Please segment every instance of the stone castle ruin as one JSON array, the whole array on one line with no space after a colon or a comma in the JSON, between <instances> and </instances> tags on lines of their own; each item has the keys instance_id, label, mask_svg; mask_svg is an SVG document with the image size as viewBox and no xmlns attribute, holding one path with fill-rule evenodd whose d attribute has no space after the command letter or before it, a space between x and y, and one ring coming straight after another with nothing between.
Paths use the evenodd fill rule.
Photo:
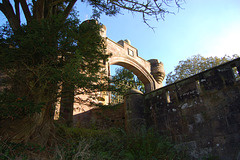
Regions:
<instances>
[{"instance_id":1,"label":"stone castle ruin","mask_svg":"<svg viewBox=\"0 0 240 160\"><path fill-rule=\"evenodd\" d=\"M156 59L146 60L138 56L138 50L132 46L129 40L121 40L117 43L110 39L106 35L106 28L104 25L101 34L106 39L107 53L112 55L103 65L107 75L110 75L110 65L120 65L132 71L145 85L146 93L144 94L137 90L132 89L124 96L124 104L120 104L111 109L97 108L92 109L89 106L90 102L106 104L110 103L110 94L106 92L100 92L89 94L82 94L75 96L73 119L76 126L85 127L89 127L93 125L98 128L108 128L114 126L121 127L125 127L126 131L130 133L138 132L142 127L155 129L159 134L168 136L176 143L175 148L182 149L187 152L191 159L195 160L204 159L235 160L240 160L240 64L240 58L231 61L197 74L188 78L163 87L162 82L165 76L163 64ZM7 76L0 73L0 91L11 86L4 85L7 78ZM84 104L80 102L81 99L89 103ZM60 102L57 105L59 109ZM97 97L96 99L90 97Z\"/></svg>"},{"instance_id":2,"label":"stone castle ruin","mask_svg":"<svg viewBox=\"0 0 240 160\"><path fill-rule=\"evenodd\" d=\"M187 152L191 159L195 160L204 159L235 160L240 160L240 79L240 58L205 71L180 81L144 94L139 91L134 89L129 91L124 98L124 103L113 109L95 109L74 116L74 120L80 122L80 126L89 127L92 123L96 127L102 128L113 127L123 127L131 134L140 130L144 126L147 128L153 128L162 135L166 135L176 143L175 147L179 149ZM238 73L234 72L237 68Z\"/></svg>"},{"instance_id":3,"label":"stone castle ruin","mask_svg":"<svg viewBox=\"0 0 240 160\"><path fill-rule=\"evenodd\" d=\"M106 70L108 75L110 75L110 65L118 65L130 70L144 83L146 89L146 93L159 88L162 87L162 82L165 76L165 72L164 70L163 63L158 61L157 59L145 60L138 55L138 50L134 47L131 44L129 40L121 40L117 43L107 37L106 36L106 27L103 27L102 35L106 38L107 54L111 55L107 62L106 63Z\"/></svg>"},{"instance_id":4,"label":"stone castle ruin","mask_svg":"<svg viewBox=\"0 0 240 160\"><path fill-rule=\"evenodd\" d=\"M162 87L162 82L165 76L165 73L163 63L158 61L157 59L145 60L138 55L138 50L132 46L129 40L120 40L119 42L115 42L106 36L106 26L103 25L100 35L106 40L106 54L111 55L108 59L108 61L103 63L103 69L106 75L110 76L110 65L118 65L123 67L131 71L142 81L145 86L146 93ZM74 115L87 111L93 108L91 104L92 103L107 105L111 102L111 93L106 91L102 91L100 92L96 92L89 94L80 94L75 96L74 107ZM60 100L57 105L57 111L57 116L59 112L60 104ZM85 23L87 22L82 22Z\"/></svg>"},{"instance_id":5,"label":"stone castle ruin","mask_svg":"<svg viewBox=\"0 0 240 160\"><path fill-rule=\"evenodd\" d=\"M104 65L108 76L110 72L109 66L114 64L122 66L132 71L144 84L147 92L144 94L136 90L131 90L124 96L124 104L120 104L116 109L110 110L103 110L99 108L82 113L75 113L74 118L75 124L79 122L79 126L89 126L93 123L100 128L105 128L113 126L117 126L124 127L129 133L133 133L137 131L143 126L147 128L153 128L162 135L167 135L176 143L175 147L186 150L192 159L206 159L210 158L224 160L240 160L240 82L239 78L240 68L240 58L208 70L162 88L162 82L165 76L163 64L156 59L152 59L147 61L138 56L138 50L132 46L129 40L122 40L117 43L106 37L106 26L102 31L102 36L106 38L107 46L107 53L112 55ZM102 97L101 102L107 104L110 100L110 95L107 93L99 93ZM238 72L233 73L236 69Z\"/></svg>"}]
</instances>

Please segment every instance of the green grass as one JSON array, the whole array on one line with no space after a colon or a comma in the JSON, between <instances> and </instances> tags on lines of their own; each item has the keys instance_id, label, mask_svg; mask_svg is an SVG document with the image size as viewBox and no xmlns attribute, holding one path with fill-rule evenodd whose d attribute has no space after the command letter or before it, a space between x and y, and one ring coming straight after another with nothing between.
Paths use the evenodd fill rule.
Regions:
<instances>
[{"instance_id":1,"label":"green grass","mask_svg":"<svg viewBox=\"0 0 240 160\"><path fill-rule=\"evenodd\" d=\"M141 133L133 135L129 134L126 134L124 130L117 128L113 128L106 130L97 130L91 129L75 128L59 127L58 135L63 140L57 145L58 149L58 152L55 152L54 159L77 159L100 160L176 160L185 159L184 153L180 153L175 150L174 146L167 137L160 136L153 131L147 131L143 129Z\"/></svg>"},{"instance_id":2,"label":"green grass","mask_svg":"<svg viewBox=\"0 0 240 160\"><path fill-rule=\"evenodd\" d=\"M117 128L113 128L106 130L85 129L81 128L72 128L61 126L56 126L56 136L54 139L55 143L50 147L43 148L39 146L5 143L0 149L0 159L16 159L16 157L20 157L23 159L28 159L30 154L36 157L45 157L46 159L67 160L126 160L181 160L186 159L184 153L177 152L174 146L167 137L160 136L153 131L147 131L143 129L141 133L133 135L127 134L121 129Z\"/></svg>"}]
</instances>

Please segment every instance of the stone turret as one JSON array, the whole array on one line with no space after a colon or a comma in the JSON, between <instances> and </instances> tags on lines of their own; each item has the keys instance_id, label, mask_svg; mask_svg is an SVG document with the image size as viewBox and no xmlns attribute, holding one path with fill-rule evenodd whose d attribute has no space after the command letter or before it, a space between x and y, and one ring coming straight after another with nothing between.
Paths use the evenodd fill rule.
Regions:
<instances>
[{"instance_id":1,"label":"stone turret","mask_svg":"<svg viewBox=\"0 0 240 160\"><path fill-rule=\"evenodd\" d=\"M100 33L102 37L107 37L106 34L107 29L105 25L102 24L102 27Z\"/></svg>"},{"instance_id":2,"label":"stone turret","mask_svg":"<svg viewBox=\"0 0 240 160\"><path fill-rule=\"evenodd\" d=\"M165 77L165 73L163 63L158 61L158 59L149 59L151 60L147 60L151 63L151 73L156 81L157 81L158 84L162 84L162 80L163 81Z\"/></svg>"},{"instance_id":3,"label":"stone turret","mask_svg":"<svg viewBox=\"0 0 240 160\"><path fill-rule=\"evenodd\" d=\"M94 19L89 19L91 20L86 20L81 23L81 25L95 25L100 23L98 21ZM102 37L106 37L106 31L107 29L105 25L101 24L101 27L100 34Z\"/></svg>"}]
</instances>

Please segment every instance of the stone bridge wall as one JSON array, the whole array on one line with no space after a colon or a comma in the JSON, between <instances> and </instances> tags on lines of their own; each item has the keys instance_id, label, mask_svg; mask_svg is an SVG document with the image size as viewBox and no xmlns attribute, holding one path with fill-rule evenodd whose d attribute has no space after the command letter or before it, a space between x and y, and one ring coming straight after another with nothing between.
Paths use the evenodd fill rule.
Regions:
<instances>
[{"instance_id":1,"label":"stone bridge wall","mask_svg":"<svg viewBox=\"0 0 240 160\"><path fill-rule=\"evenodd\" d=\"M140 91L132 90L125 96L124 106L120 106L117 110L109 110L97 109L83 115L75 115L75 119L81 127L86 121L86 126L91 126L92 122L97 122L96 125L103 128L112 126L125 127L129 133L133 133L145 124L148 127L154 127L160 134L169 136L177 143L176 147L187 150L192 159L201 159L208 158L224 160L240 160L240 85L239 74L234 74L233 70L240 70L240 58L233 61L198 74L186 79L151 92L144 95Z\"/></svg>"},{"instance_id":2,"label":"stone bridge wall","mask_svg":"<svg viewBox=\"0 0 240 160\"><path fill-rule=\"evenodd\" d=\"M148 127L154 127L162 134L169 135L174 141L178 143L180 148L188 149L191 156L195 159L200 159L208 155L215 156L222 160L240 160L240 84L239 75L234 74L233 71L238 69L238 74L240 70L240 59L235 60L220 66L211 69L196 75L173 84L156 90L145 95L145 118Z\"/></svg>"},{"instance_id":3,"label":"stone bridge wall","mask_svg":"<svg viewBox=\"0 0 240 160\"><path fill-rule=\"evenodd\" d=\"M117 127L124 128L125 120L124 109L123 104L119 104L114 106L108 107L101 107L92 109L85 112L73 115L73 120L75 127L102 129L107 129L113 127Z\"/></svg>"}]
</instances>

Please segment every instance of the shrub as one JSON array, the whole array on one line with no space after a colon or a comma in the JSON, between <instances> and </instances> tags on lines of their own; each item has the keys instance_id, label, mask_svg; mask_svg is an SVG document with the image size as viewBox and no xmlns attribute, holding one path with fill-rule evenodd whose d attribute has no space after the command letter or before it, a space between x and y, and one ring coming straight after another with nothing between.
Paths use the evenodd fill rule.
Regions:
<instances>
[{"instance_id":1,"label":"shrub","mask_svg":"<svg viewBox=\"0 0 240 160\"><path fill-rule=\"evenodd\" d=\"M9 118L14 119L20 119L26 117L24 116L29 116L33 114L34 113L39 112L37 113L41 112L41 108L42 108L44 104L42 103L37 104L30 100L29 100L25 97L19 97L13 94L8 93L6 92L2 92L4 93L0 93L0 120Z\"/></svg>"}]
</instances>

